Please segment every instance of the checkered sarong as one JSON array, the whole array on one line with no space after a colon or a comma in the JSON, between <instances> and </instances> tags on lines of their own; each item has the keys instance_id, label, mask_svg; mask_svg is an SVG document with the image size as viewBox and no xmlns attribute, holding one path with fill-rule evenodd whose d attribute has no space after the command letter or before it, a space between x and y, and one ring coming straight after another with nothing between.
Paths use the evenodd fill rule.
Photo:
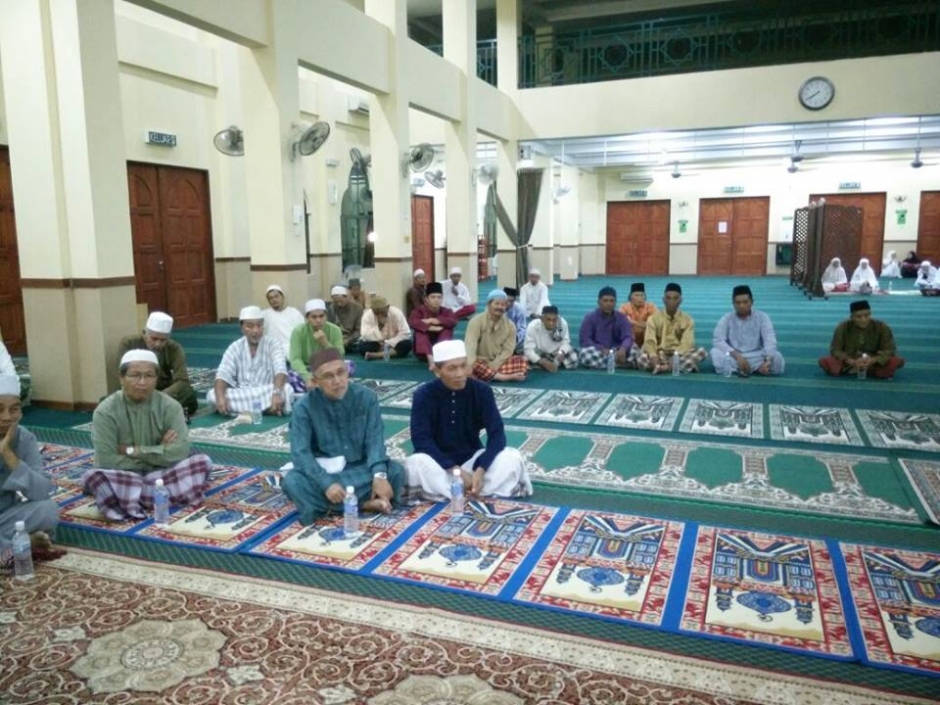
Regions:
<instances>
[{"instance_id":1,"label":"checkered sarong","mask_svg":"<svg viewBox=\"0 0 940 705\"><path fill-rule=\"evenodd\" d=\"M581 349L579 355L579 359L581 366L593 369L602 369L606 368L607 362L607 357L601 354L600 349L594 346L589 346Z\"/></svg>"},{"instance_id":2,"label":"checkered sarong","mask_svg":"<svg viewBox=\"0 0 940 705\"><path fill-rule=\"evenodd\" d=\"M528 363L525 357L517 355L513 355L495 371L488 367L484 361L478 359L474 364L472 370L472 376L482 381L490 381L494 378L496 374L505 374L509 375L519 373L527 374L528 370Z\"/></svg>"},{"instance_id":3,"label":"checkered sarong","mask_svg":"<svg viewBox=\"0 0 940 705\"><path fill-rule=\"evenodd\" d=\"M162 479L167 490L172 504L185 505L201 503L212 467L212 460L206 454L194 454L171 467L153 470L144 475L136 472L93 468L83 474L83 486L85 493L93 495L98 508L108 520L121 521L131 518L142 519L147 517L147 510L152 510L154 482L158 479Z\"/></svg>"},{"instance_id":4,"label":"checkered sarong","mask_svg":"<svg viewBox=\"0 0 940 705\"><path fill-rule=\"evenodd\" d=\"M707 357L708 353L703 347L697 349L684 354L680 354L680 371L684 373L698 372L698 364ZM653 371L657 364L666 365L667 369L671 371L671 356L661 352L656 356L651 356L643 350L637 359L637 365L638 369L643 370Z\"/></svg>"},{"instance_id":5,"label":"checkered sarong","mask_svg":"<svg viewBox=\"0 0 940 705\"><path fill-rule=\"evenodd\" d=\"M577 368L579 360L578 352L574 350L570 350L562 355L561 363L560 366L566 369L573 369ZM541 353L540 358L555 364L558 364L558 356L553 353Z\"/></svg>"}]
</instances>

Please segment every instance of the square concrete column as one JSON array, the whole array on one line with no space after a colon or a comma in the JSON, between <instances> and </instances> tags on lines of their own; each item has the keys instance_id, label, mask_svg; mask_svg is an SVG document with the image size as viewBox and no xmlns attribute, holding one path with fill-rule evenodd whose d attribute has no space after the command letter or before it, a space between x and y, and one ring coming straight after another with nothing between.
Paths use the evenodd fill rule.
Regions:
<instances>
[{"instance_id":1,"label":"square concrete column","mask_svg":"<svg viewBox=\"0 0 940 705\"><path fill-rule=\"evenodd\" d=\"M497 141L497 163L499 174L497 181L497 193L514 227L518 221L518 181L517 177L518 141ZM497 227L498 239L498 287L515 287L517 283L515 256L516 249L500 223ZM522 272L523 277L527 274Z\"/></svg>"}]
</instances>

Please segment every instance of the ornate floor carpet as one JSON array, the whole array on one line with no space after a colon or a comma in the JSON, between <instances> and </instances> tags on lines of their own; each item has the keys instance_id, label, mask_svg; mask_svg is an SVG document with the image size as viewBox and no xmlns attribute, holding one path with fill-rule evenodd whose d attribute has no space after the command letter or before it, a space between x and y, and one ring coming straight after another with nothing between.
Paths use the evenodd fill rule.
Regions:
<instances>
[{"instance_id":1,"label":"ornate floor carpet","mask_svg":"<svg viewBox=\"0 0 940 705\"><path fill-rule=\"evenodd\" d=\"M216 571L163 565L72 548L60 561L40 566L34 582L4 586L0 599L0 700L11 705L101 703L169 704L214 703L361 705L504 705L581 703L595 705L673 703L751 703L817 705L920 705L928 700L673 655L451 613L437 609L396 604L253 578L234 579Z\"/></svg>"}]
</instances>

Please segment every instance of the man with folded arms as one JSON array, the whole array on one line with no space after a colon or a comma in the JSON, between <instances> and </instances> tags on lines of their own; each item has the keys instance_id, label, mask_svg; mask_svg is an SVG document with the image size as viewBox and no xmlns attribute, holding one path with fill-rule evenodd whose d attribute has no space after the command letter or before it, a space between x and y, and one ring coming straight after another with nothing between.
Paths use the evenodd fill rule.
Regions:
<instances>
[{"instance_id":1,"label":"man with folded arms","mask_svg":"<svg viewBox=\"0 0 940 705\"><path fill-rule=\"evenodd\" d=\"M408 322L414 333L414 346L415 356L423 362L427 362L433 346L437 343L453 339L453 331L458 322L456 317L452 311L442 306L443 290L441 283L437 282L427 283L425 299L422 305L414 309L408 317Z\"/></svg>"}]
</instances>

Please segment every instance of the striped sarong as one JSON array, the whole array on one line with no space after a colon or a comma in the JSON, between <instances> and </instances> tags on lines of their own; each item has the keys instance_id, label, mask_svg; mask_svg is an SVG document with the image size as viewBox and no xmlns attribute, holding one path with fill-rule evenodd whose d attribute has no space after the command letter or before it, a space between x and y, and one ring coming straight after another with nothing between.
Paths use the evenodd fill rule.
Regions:
<instances>
[{"instance_id":1,"label":"striped sarong","mask_svg":"<svg viewBox=\"0 0 940 705\"><path fill-rule=\"evenodd\" d=\"M473 377L482 381L490 381L498 374L506 374L508 375L520 373L526 374L528 371L528 362L525 357L517 355L513 355L496 370L491 369L484 361L478 359L473 365L472 372Z\"/></svg>"}]
</instances>

